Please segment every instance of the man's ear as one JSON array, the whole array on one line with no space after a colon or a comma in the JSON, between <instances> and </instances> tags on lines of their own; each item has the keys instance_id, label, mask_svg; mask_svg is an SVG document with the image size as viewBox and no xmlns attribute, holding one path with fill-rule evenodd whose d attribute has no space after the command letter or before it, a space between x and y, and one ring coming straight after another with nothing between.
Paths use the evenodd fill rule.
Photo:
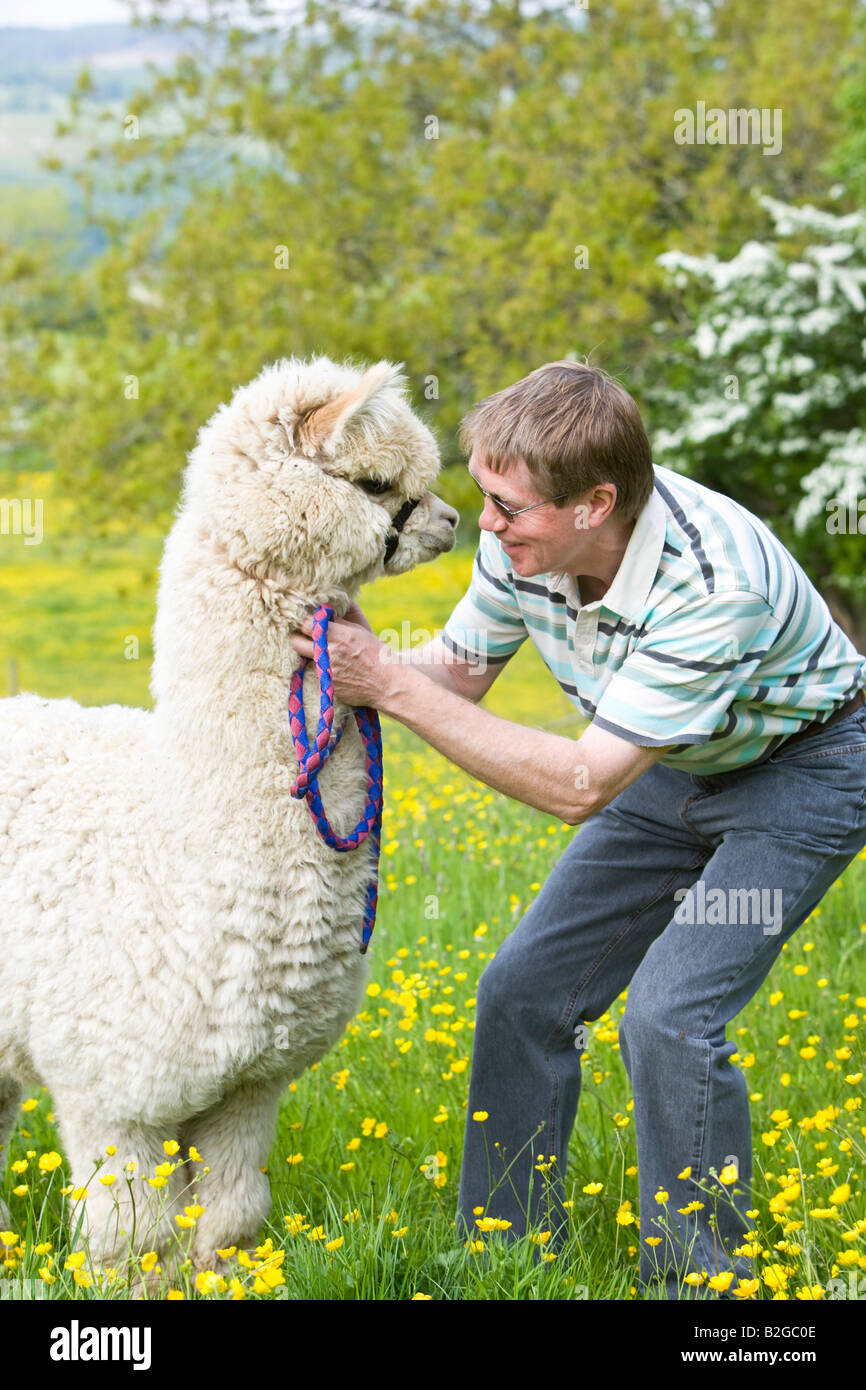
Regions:
<instances>
[{"instance_id":1,"label":"man's ear","mask_svg":"<svg viewBox=\"0 0 866 1390\"><path fill-rule=\"evenodd\" d=\"M302 453L333 458L349 423L366 408L382 387L399 383L401 365L382 361L368 369L356 386L318 407L300 421L295 428L293 443Z\"/></svg>"}]
</instances>

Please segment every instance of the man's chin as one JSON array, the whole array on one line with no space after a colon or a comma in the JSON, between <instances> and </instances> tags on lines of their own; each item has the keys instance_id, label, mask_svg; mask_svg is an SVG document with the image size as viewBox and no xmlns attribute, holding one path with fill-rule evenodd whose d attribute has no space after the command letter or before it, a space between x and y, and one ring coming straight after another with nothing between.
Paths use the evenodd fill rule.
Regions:
<instances>
[{"instance_id":1,"label":"man's chin","mask_svg":"<svg viewBox=\"0 0 866 1390\"><path fill-rule=\"evenodd\" d=\"M503 547L506 556L513 569L517 570L523 577L530 577L542 572L539 567L537 562L531 552L526 547L520 546L510 550Z\"/></svg>"}]
</instances>

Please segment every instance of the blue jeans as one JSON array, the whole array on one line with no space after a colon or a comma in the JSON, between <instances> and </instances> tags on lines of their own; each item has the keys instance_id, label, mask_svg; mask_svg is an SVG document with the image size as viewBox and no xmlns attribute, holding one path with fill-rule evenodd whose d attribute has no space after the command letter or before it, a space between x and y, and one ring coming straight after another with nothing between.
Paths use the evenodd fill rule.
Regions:
<instances>
[{"instance_id":1,"label":"blue jeans","mask_svg":"<svg viewBox=\"0 0 866 1390\"><path fill-rule=\"evenodd\" d=\"M628 986L628 997L618 1037L632 1087L639 1168L641 1287L653 1297L691 1296L681 1277L691 1270L751 1272L750 1264L731 1253L750 1224L751 1134L746 1077L729 1059L737 1044L726 1040L726 1027L756 993L786 940L806 919L866 842L866 709L865 705L831 727L741 770L699 777L657 763L578 829L523 919L498 950L480 980L459 1202L460 1221L477 1236L475 1209L511 1222L510 1236L524 1233L528 1221L561 1233L566 1219L561 1175L579 1100L584 1025L601 1017ZM727 1165L737 1165L734 1202L719 1201L715 1233L709 1223L714 1202L697 1188ZM704 1201L703 1210L680 1214L692 1201ZM537 1169L553 1155L558 1162L545 1174ZM660 1188L670 1195L663 1207L654 1198ZM489 1112L486 1122L472 1121L475 1111Z\"/></svg>"}]
</instances>

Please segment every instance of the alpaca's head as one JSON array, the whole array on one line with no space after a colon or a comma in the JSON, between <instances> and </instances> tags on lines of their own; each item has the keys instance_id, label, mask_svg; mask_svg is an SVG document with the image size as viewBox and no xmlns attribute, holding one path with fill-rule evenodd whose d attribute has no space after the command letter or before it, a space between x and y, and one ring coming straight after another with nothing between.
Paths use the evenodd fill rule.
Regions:
<instances>
[{"instance_id":1,"label":"alpaca's head","mask_svg":"<svg viewBox=\"0 0 866 1390\"><path fill-rule=\"evenodd\" d=\"M336 587L352 590L381 573L398 574L453 548L457 513L428 490L439 471L439 452L432 434L410 408L399 367L383 360L366 371L319 357L312 360L284 359L269 367L218 410L200 432L185 478L184 503L232 562L253 574L283 576L295 585L322 591ZM392 522L408 500L416 503L396 538Z\"/></svg>"}]
</instances>

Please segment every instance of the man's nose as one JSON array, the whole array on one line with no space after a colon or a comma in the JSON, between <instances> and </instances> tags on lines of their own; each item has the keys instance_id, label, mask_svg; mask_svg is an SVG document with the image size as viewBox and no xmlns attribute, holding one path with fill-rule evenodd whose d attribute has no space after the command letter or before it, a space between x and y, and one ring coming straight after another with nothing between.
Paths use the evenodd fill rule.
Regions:
<instances>
[{"instance_id":1,"label":"man's nose","mask_svg":"<svg viewBox=\"0 0 866 1390\"><path fill-rule=\"evenodd\" d=\"M499 533L509 524L507 520L489 498L485 497L482 511L479 518L479 527L483 529Z\"/></svg>"}]
</instances>

